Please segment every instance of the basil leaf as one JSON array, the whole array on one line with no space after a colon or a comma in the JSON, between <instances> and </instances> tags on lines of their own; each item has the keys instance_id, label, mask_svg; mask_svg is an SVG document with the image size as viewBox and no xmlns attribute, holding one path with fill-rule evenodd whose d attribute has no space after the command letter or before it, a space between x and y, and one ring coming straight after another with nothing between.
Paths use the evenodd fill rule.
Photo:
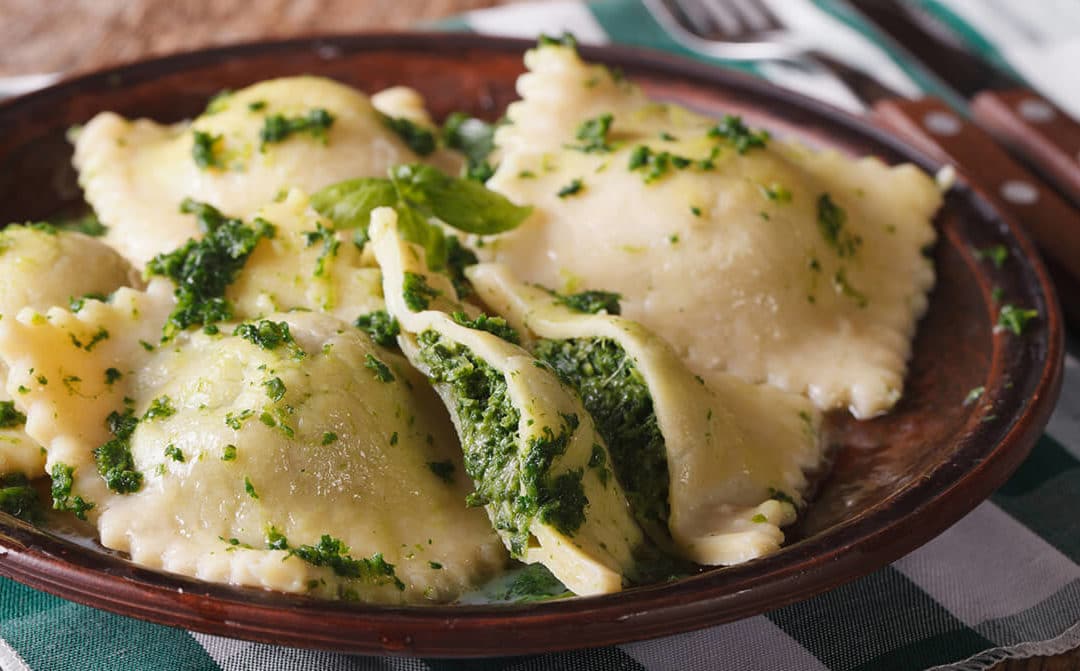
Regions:
<instances>
[{"instance_id":1,"label":"basil leaf","mask_svg":"<svg viewBox=\"0 0 1080 671\"><path fill-rule=\"evenodd\" d=\"M452 227L465 232L483 235L490 235L515 229L530 213L533 208L518 206L500 194L492 191L475 181L450 177L430 166L419 164L397 166L391 170L391 178L401 198L411 205L431 214Z\"/></svg>"},{"instance_id":2,"label":"basil leaf","mask_svg":"<svg viewBox=\"0 0 1080 671\"><path fill-rule=\"evenodd\" d=\"M358 229L366 232L369 223L371 211L380 206L395 206L398 202L397 192L390 180L379 178L358 178L338 183L322 189L311 196L310 203L315 210L332 221L335 229Z\"/></svg>"}]
</instances>

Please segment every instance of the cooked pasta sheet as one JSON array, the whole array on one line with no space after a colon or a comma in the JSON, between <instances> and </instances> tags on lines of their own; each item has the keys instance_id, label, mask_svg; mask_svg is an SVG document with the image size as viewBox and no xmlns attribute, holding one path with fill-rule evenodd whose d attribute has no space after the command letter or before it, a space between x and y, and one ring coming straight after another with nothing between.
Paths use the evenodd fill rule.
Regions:
<instances>
[{"instance_id":1,"label":"cooked pasta sheet","mask_svg":"<svg viewBox=\"0 0 1080 671\"><path fill-rule=\"evenodd\" d=\"M165 125L146 119L129 120L109 111L97 115L76 134L74 162L87 200L110 230L104 239L139 267L157 254L173 249L198 232L192 220L177 211L184 197L206 202L234 216L246 217L293 186L309 192L357 176L383 176L391 166L419 161L428 148L404 136L430 129L422 99L414 92L399 86L371 99L352 88L322 77L292 77L266 81L214 99L205 112L191 122ZM445 151L433 151L428 157L446 169L455 169L458 159ZM394 130L394 120L407 119L405 126Z\"/></svg>"},{"instance_id":2,"label":"cooked pasta sheet","mask_svg":"<svg viewBox=\"0 0 1080 671\"><path fill-rule=\"evenodd\" d=\"M47 224L9 225L0 234L0 320L12 320L24 307L43 313L53 306L66 306L71 302L77 303L86 294L104 296L123 286L138 286L141 280L130 264L105 244L84 234L59 230ZM34 478L44 474L45 455L42 446L25 434L23 414L15 408L23 403L14 399L24 395L25 386L16 385L10 394L6 386L7 368L0 363L0 407L6 406L0 425L0 474L20 472Z\"/></svg>"},{"instance_id":3,"label":"cooked pasta sheet","mask_svg":"<svg viewBox=\"0 0 1080 671\"><path fill-rule=\"evenodd\" d=\"M120 290L111 303L89 301L77 315L56 307L43 315L27 309L0 328L0 356L12 369L8 389L26 384L27 432L48 449L55 496L63 506L95 522L104 546L127 552L136 563L217 582L390 603L452 600L501 569L506 555L483 513L460 504L470 490L448 419L434 395L402 358L374 345L364 334L329 316L306 312L270 315L267 320L220 326L216 334L189 330L156 347L165 318L173 306L170 283L158 279L144 292ZM112 334L90 349L73 345L105 332ZM56 497L65 473L71 485Z\"/></svg>"},{"instance_id":4,"label":"cooked pasta sheet","mask_svg":"<svg viewBox=\"0 0 1080 671\"><path fill-rule=\"evenodd\" d=\"M605 464L611 463L606 448L577 395L515 342L516 337L502 321L462 307L450 279L429 271L422 248L399 239L396 213L388 207L373 211L370 232L375 253L382 269L387 308L400 322L404 333L399 340L406 355L433 383L453 417L465 455L466 473L477 483L472 504L484 506L512 556L528 563L541 562L574 593L584 595L615 592L636 575L637 554L644 539L630 512L624 492Z\"/></svg>"},{"instance_id":5,"label":"cooked pasta sheet","mask_svg":"<svg viewBox=\"0 0 1080 671\"><path fill-rule=\"evenodd\" d=\"M716 375L711 386L687 369L663 339L637 323L601 310L598 314L582 313L551 293L516 280L505 265L483 263L468 269L468 276L485 304L522 332L534 336L529 349L577 389L611 449L614 470L625 487L640 522L662 546L673 540L678 553L689 560L708 565L739 563L777 550L784 537L780 527L793 522L807 484L806 473L819 468L823 447L819 434L820 416L804 397L761 385L752 385L730 375Z\"/></svg>"},{"instance_id":6,"label":"cooked pasta sheet","mask_svg":"<svg viewBox=\"0 0 1080 671\"><path fill-rule=\"evenodd\" d=\"M484 247L487 258L507 263L525 280L568 291L599 287L621 293L626 315L663 335L693 371L707 379L719 371L806 395L821 409L847 408L863 419L886 411L899 399L915 324L926 308L935 273L922 251L936 239L931 220L942 199L933 181L914 166L889 167L875 158L853 159L831 152L819 152L754 131L735 118L709 119L673 104L651 101L635 86L602 67L583 63L571 47L547 44L525 54L528 71L517 81L521 100L510 105L496 136L501 163L487 186L535 209L528 222Z\"/></svg>"}]
</instances>

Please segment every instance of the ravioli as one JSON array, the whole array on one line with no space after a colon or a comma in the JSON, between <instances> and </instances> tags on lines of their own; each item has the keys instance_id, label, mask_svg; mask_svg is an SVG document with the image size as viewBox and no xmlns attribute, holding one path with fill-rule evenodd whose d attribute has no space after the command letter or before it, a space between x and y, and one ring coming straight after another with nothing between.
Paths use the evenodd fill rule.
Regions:
<instances>
[{"instance_id":1,"label":"ravioli","mask_svg":"<svg viewBox=\"0 0 1080 671\"><path fill-rule=\"evenodd\" d=\"M485 242L486 258L509 264L522 279L571 292L597 285L621 293L626 316L664 335L692 371L707 378L720 371L808 396L819 409L847 408L860 419L886 412L899 398L916 322L925 310L934 278L932 264L922 251L936 240L931 220L942 199L933 181L912 165L890 167L875 158L854 160L832 152L818 152L757 133L735 118L709 119L672 104L649 101L638 88L601 67L584 64L572 48L552 45L531 50L517 88L523 99L508 106L508 121L496 132L501 164L486 186L534 209L532 217L516 230Z\"/></svg>"},{"instance_id":2,"label":"ravioli","mask_svg":"<svg viewBox=\"0 0 1080 671\"><path fill-rule=\"evenodd\" d=\"M194 122L162 125L146 119L128 120L108 111L97 115L76 135L74 163L87 200L110 230L104 239L140 268L158 253L169 251L198 233L192 221L176 211L184 197L206 202L234 216L247 217L284 190L295 187L310 192L342 180L362 176L383 176L391 166L421 160L385 122L385 116L415 118L423 100L400 91L383 97L380 110L362 93L329 79L305 76L265 81L216 99ZM300 119L300 127L290 132L278 128L277 140L263 140L271 119L278 116L286 122ZM438 152L432 156L435 162L453 168L459 160L447 153ZM309 116L324 123L302 125ZM332 119L327 125L320 109Z\"/></svg>"},{"instance_id":3,"label":"ravioli","mask_svg":"<svg viewBox=\"0 0 1080 671\"><path fill-rule=\"evenodd\" d=\"M465 312L449 279L428 270L421 248L398 238L396 213L387 207L373 210L369 232L382 272L388 311L400 321L403 333L398 339L409 361L429 377L452 415L465 452L466 473L476 481L477 489L469 501L484 507L511 554L527 563L542 563L573 592L582 595L616 592L636 573L636 555L645 541L629 510L624 494L615 479L606 476L607 451L578 397L524 350L498 335L499 325L474 312Z\"/></svg>"},{"instance_id":4,"label":"ravioli","mask_svg":"<svg viewBox=\"0 0 1080 671\"><path fill-rule=\"evenodd\" d=\"M709 384L687 370L665 341L639 324L605 312L589 315L569 308L544 290L518 282L504 265L482 264L468 268L466 274L483 302L512 325L541 339L529 348L579 390L612 450L614 470L625 486L645 530L665 525L679 555L695 562L710 565L737 563L774 552L784 539L780 527L793 522L807 486L806 473L819 467L822 456L819 415L806 398L765 386L752 385L730 375L716 374ZM655 446L641 434L654 424L661 440ZM665 491L667 508L654 507L659 491ZM635 384L643 384L645 397L637 402ZM662 473L668 482L651 482Z\"/></svg>"},{"instance_id":5,"label":"ravioli","mask_svg":"<svg viewBox=\"0 0 1080 671\"><path fill-rule=\"evenodd\" d=\"M372 345L364 335L330 316L304 312L274 315L214 334L186 330L167 345L150 349L140 343L158 334L171 303L169 282L157 280L144 293L121 290L110 304L90 302L77 316L56 308L43 317L25 310L13 324L0 325L0 355L13 369L12 384L43 374L52 378L28 392L28 432L48 448L51 469L67 468L74 484L61 498L62 508L76 504L98 527L102 545L128 553L139 564L216 582L386 603L450 601L491 575L506 563L505 551L482 513L461 504L469 489L450 425L435 396L400 358ZM69 337L103 328L118 333L91 350L62 346ZM104 453L122 473L105 472Z\"/></svg>"},{"instance_id":6,"label":"ravioli","mask_svg":"<svg viewBox=\"0 0 1080 671\"><path fill-rule=\"evenodd\" d=\"M276 228L273 237L259 242L235 280L226 290L226 298L234 305L238 318L251 319L279 311L302 309L324 312L350 323L359 316L383 309L381 274L370 254L365 255L348 232L334 231L332 223L310 208L308 195L294 188L279 202L266 205L255 216L271 223Z\"/></svg>"},{"instance_id":7,"label":"ravioli","mask_svg":"<svg viewBox=\"0 0 1080 671\"><path fill-rule=\"evenodd\" d=\"M86 294L106 295L123 286L140 284L138 276L127 262L108 246L84 234L59 230L47 225L9 225L0 232L0 319L13 319L20 310L27 307L41 312L53 306L63 305ZM41 446L27 436L16 415L0 429L0 473L21 472L33 478L44 474L45 457ZM18 386L10 393L6 389L7 368L0 364L0 403L22 404Z\"/></svg>"}]
</instances>

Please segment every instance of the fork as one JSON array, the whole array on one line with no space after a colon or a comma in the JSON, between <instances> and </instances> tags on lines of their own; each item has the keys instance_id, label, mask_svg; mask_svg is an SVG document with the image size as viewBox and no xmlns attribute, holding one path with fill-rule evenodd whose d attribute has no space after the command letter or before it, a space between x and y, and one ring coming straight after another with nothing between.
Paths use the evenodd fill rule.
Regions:
<instances>
[{"instance_id":1,"label":"fork","mask_svg":"<svg viewBox=\"0 0 1080 671\"><path fill-rule=\"evenodd\" d=\"M791 35L761 0L643 0L644 5L665 31L683 47L713 58L738 61L757 60L778 61L804 70L810 65L823 68L835 76L862 102L868 104L882 100L904 97L874 77L827 54L803 44Z\"/></svg>"}]
</instances>

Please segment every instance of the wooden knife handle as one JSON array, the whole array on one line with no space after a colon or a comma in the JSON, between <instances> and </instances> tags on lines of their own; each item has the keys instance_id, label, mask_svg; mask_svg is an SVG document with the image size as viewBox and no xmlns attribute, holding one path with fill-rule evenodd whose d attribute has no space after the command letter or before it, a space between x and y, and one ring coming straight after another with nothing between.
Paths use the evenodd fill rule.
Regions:
<instances>
[{"instance_id":1,"label":"wooden knife handle","mask_svg":"<svg viewBox=\"0 0 1080 671\"><path fill-rule=\"evenodd\" d=\"M1016 161L982 129L958 115L942 101L932 98L918 100L890 99L874 104L873 114L880 123L926 153L946 163L953 164L966 179L982 188L998 207L1026 229L1040 248L1057 286L1059 297L1072 325L1080 325L1080 212Z\"/></svg>"},{"instance_id":2,"label":"wooden knife handle","mask_svg":"<svg viewBox=\"0 0 1080 671\"><path fill-rule=\"evenodd\" d=\"M979 94L972 101L971 112L978 124L1060 189L1076 206L1080 207L1080 123L1035 92L1027 89L1016 89L1004 91L987 91Z\"/></svg>"}]
</instances>

